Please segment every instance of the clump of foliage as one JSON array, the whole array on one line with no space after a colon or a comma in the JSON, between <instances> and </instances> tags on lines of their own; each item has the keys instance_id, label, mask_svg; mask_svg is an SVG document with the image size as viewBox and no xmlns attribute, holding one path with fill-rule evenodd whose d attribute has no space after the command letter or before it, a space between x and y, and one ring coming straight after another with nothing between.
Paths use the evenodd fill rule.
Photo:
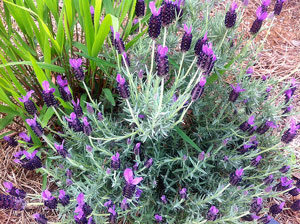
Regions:
<instances>
[{"instance_id":1,"label":"clump of foliage","mask_svg":"<svg viewBox=\"0 0 300 224\"><path fill-rule=\"evenodd\" d=\"M47 126L43 129L37 116L26 120L31 129L46 143L45 148L38 149L31 147L29 152L23 151L17 154L16 162L28 169L37 169L41 172L49 175L60 191L43 191L42 196L32 196L31 201L40 200L49 209L58 209L62 223L92 223L207 223L215 221L221 223L237 223L257 220L267 224L271 215L276 215L282 211L284 203L272 205L269 210L263 206L267 199L286 193L293 195L299 194L299 182L294 187L291 173L296 167L293 151L287 144L294 139L300 126L293 120L287 122L289 129L284 128L280 133L278 124L291 113L290 106L297 86L293 81L282 88L274 78L252 78L253 71L251 65L256 61L256 52L251 51L250 44L259 50L260 46L255 45L253 36L246 40L241 37L235 43L225 40L238 36L237 28L242 19L243 6L231 5L224 19L224 14L209 18L208 14L214 2L203 4L187 1L184 8L180 3L165 0L162 5L149 2L151 14L148 30L149 37L140 38L130 52L125 47L119 31L112 27L110 41L113 51L107 52L106 61L117 61L115 79L111 81L117 95L109 94L99 100L92 97L83 77L80 60L71 61L71 66L78 82L84 86L88 99L80 100L69 94L68 84L60 76L58 82L61 96L72 103L73 112L61 109L47 80L43 82L43 95L46 105L52 109L62 127L59 133ZM262 23L266 16L267 3L258 9L256 23ZM47 223L47 218L41 214L35 214L34 218L39 223ZM200 21L193 14L203 9L204 19ZM10 192L14 192L19 206L21 200L16 190L9 186ZM143 1L137 0L137 9L141 10ZM47 158L42 166L40 158L45 153ZM300 210L299 201L291 209ZM257 33L261 27L255 26L256 32L251 28L252 33ZM183 32L179 35L174 32L178 30ZM198 27L206 27L199 32ZM32 144L27 137L27 145ZM247 65L243 62L253 60ZM140 10L137 15L143 15Z\"/></svg>"}]
</instances>

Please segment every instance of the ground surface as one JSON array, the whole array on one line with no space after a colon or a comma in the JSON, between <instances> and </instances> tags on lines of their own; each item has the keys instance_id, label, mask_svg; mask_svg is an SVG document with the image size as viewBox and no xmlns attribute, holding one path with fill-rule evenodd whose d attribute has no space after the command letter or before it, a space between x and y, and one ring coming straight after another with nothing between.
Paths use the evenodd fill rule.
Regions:
<instances>
[{"instance_id":1,"label":"ground surface","mask_svg":"<svg viewBox=\"0 0 300 224\"><path fill-rule=\"evenodd\" d=\"M290 76L296 78L297 82L300 83L300 0L290 1L284 2L284 7L281 15L274 20L274 25L267 39L265 46L265 50L260 55L260 60L255 69L255 76L270 75L275 76L279 78L286 77L282 82L287 82L291 78L285 76ZM9 181L19 188L33 194L41 194L41 176L32 171L27 171L15 165L13 161L12 154L20 149L8 147L5 142L0 142L0 182ZM0 210L0 224L25 224L34 223L31 218L32 214L39 211L38 207L32 209L20 212ZM290 210L285 210L280 216L275 218L282 224L300 224L300 213L296 214ZM258 0L250 1L249 6L247 9L245 19L245 25L249 27L255 17L255 10L260 4ZM293 103L295 107L294 109L300 111L300 91L298 87L297 96ZM300 156L300 136L293 143L293 147L297 148L298 152L297 156L299 162ZM47 216L51 221L55 221L55 214L49 212ZM0 192L4 192L4 187L0 183ZM288 204L297 198L288 198ZM263 33L256 38L262 39ZM271 7L274 8L274 1L272 0ZM295 174L300 177L300 172ZM296 117L299 121L300 117Z\"/></svg>"}]
</instances>

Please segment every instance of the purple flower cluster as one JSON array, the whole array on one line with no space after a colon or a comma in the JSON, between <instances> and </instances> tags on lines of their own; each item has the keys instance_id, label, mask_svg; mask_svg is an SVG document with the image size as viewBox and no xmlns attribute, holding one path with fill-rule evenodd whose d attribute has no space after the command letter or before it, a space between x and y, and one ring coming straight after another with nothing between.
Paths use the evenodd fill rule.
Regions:
<instances>
[{"instance_id":1,"label":"purple flower cluster","mask_svg":"<svg viewBox=\"0 0 300 224\"><path fill-rule=\"evenodd\" d=\"M83 81L84 80L84 76L85 76L84 72L81 66L82 64L82 60L81 58L75 59L71 59L73 58L69 59L69 62L71 66L72 70L72 72L75 74L75 78L79 81Z\"/></svg>"},{"instance_id":2,"label":"purple flower cluster","mask_svg":"<svg viewBox=\"0 0 300 224\"><path fill-rule=\"evenodd\" d=\"M24 168L30 170L32 170L37 169L42 167L42 163L40 158L37 156L36 155L38 151L36 150L35 150L31 153L30 153L25 150L19 152L14 155L16 159L13 161L19 164ZM21 158L24 154L25 156L25 158L21 159Z\"/></svg>"},{"instance_id":3,"label":"purple flower cluster","mask_svg":"<svg viewBox=\"0 0 300 224\"><path fill-rule=\"evenodd\" d=\"M161 14L162 26L165 27L171 24L175 18L176 14L174 2L170 0L163 0L161 8Z\"/></svg>"},{"instance_id":4,"label":"purple flower cluster","mask_svg":"<svg viewBox=\"0 0 300 224\"><path fill-rule=\"evenodd\" d=\"M250 31L252 34L256 34L260 29L264 20L267 18L268 14L267 12L263 10L263 7L259 7L256 12L257 19L256 17L256 19L253 23L251 27Z\"/></svg>"},{"instance_id":5,"label":"purple flower cluster","mask_svg":"<svg viewBox=\"0 0 300 224\"><path fill-rule=\"evenodd\" d=\"M204 91L204 87L206 83L206 78L204 77L203 76L193 89L191 93L191 97L192 101L197 101L202 95Z\"/></svg>"},{"instance_id":6,"label":"purple flower cluster","mask_svg":"<svg viewBox=\"0 0 300 224\"><path fill-rule=\"evenodd\" d=\"M61 145L54 143L55 149L57 150L58 154L62 156L64 158L66 158L68 155L68 157L70 156L68 152L64 146L63 143L64 145L64 139L61 144Z\"/></svg>"},{"instance_id":7,"label":"purple flower cluster","mask_svg":"<svg viewBox=\"0 0 300 224\"><path fill-rule=\"evenodd\" d=\"M132 198L136 188L136 184L137 186L143 179L142 177L138 177L134 178L133 173L133 172L130 168L126 168L124 172L124 177L126 181L125 185L123 189L123 194L126 198L130 199Z\"/></svg>"},{"instance_id":8,"label":"purple flower cluster","mask_svg":"<svg viewBox=\"0 0 300 224\"><path fill-rule=\"evenodd\" d=\"M15 137L4 136L3 138L8 144L9 145L13 147L15 147L19 144L18 143L14 138Z\"/></svg>"},{"instance_id":9,"label":"purple flower cluster","mask_svg":"<svg viewBox=\"0 0 300 224\"><path fill-rule=\"evenodd\" d=\"M168 52L168 47L164 47L161 45L159 45L157 51L156 64L158 65L156 66L157 74L160 78L161 77L167 76L169 71L169 63L167 54Z\"/></svg>"},{"instance_id":10,"label":"purple flower cluster","mask_svg":"<svg viewBox=\"0 0 300 224\"><path fill-rule=\"evenodd\" d=\"M4 182L3 184L6 189L7 194L8 193L12 196L23 199L26 197L26 192L24 190L16 188L17 187L14 187L12 183L8 182Z\"/></svg>"},{"instance_id":11,"label":"purple flower cluster","mask_svg":"<svg viewBox=\"0 0 300 224\"><path fill-rule=\"evenodd\" d=\"M136 3L135 12L137 17L143 17L145 13L145 4L144 0L137 0Z\"/></svg>"},{"instance_id":12,"label":"purple flower cluster","mask_svg":"<svg viewBox=\"0 0 300 224\"><path fill-rule=\"evenodd\" d=\"M211 42L208 44L204 44L202 45L202 49L199 56L198 57L197 64L201 69L203 72L203 74L208 76L212 70L214 66L216 60L216 56L213 51Z\"/></svg>"},{"instance_id":13,"label":"purple flower cluster","mask_svg":"<svg viewBox=\"0 0 300 224\"><path fill-rule=\"evenodd\" d=\"M225 25L227 28L231 28L234 27L234 26L236 22L237 15L235 11L237 7L237 4L234 2L233 2L230 7L230 10L226 13L225 20Z\"/></svg>"},{"instance_id":14,"label":"purple flower cluster","mask_svg":"<svg viewBox=\"0 0 300 224\"><path fill-rule=\"evenodd\" d=\"M74 217L75 221L77 224L88 223L88 221L87 217L91 214L93 210L88 204L84 202L84 194L82 193L80 193L77 198L77 207L76 207L74 212L77 213ZM91 216L90 218L92 218Z\"/></svg>"},{"instance_id":15,"label":"purple flower cluster","mask_svg":"<svg viewBox=\"0 0 300 224\"><path fill-rule=\"evenodd\" d=\"M27 92L25 96L22 97L24 98L19 98L19 99L24 105L25 110L31 115L35 115L37 111L37 109L33 101L29 99L34 92L33 90L29 90L31 91Z\"/></svg>"},{"instance_id":16,"label":"purple flower cluster","mask_svg":"<svg viewBox=\"0 0 300 224\"><path fill-rule=\"evenodd\" d=\"M276 2L274 8L274 14L276 15L280 15L283 5L283 3L287 0L276 0Z\"/></svg>"},{"instance_id":17,"label":"purple flower cluster","mask_svg":"<svg viewBox=\"0 0 300 224\"><path fill-rule=\"evenodd\" d=\"M287 144L291 142L296 137L298 129L300 129L300 123L296 125L296 121L292 119L291 121L290 128L284 132L283 136L281 137L281 141Z\"/></svg>"},{"instance_id":18,"label":"purple flower cluster","mask_svg":"<svg viewBox=\"0 0 300 224\"><path fill-rule=\"evenodd\" d=\"M242 123L239 127L239 129L243 131L244 132L245 132L249 129L251 128L251 127L254 123L255 118L254 116L250 116L248 120Z\"/></svg>"},{"instance_id":19,"label":"purple flower cluster","mask_svg":"<svg viewBox=\"0 0 300 224\"><path fill-rule=\"evenodd\" d=\"M48 190L46 190L42 192L42 197L44 201L44 205L50 209L56 209L58 202L56 198L52 196L51 192Z\"/></svg>"},{"instance_id":20,"label":"purple flower cluster","mask_svg":"<svg viewBox=\"0 0 300 224\"><path fill-rule=\"evenodd\" d=\"M57 78L57 83L59 87L59 91L61 96L64 101L68 102L72 100L72 95L68 86L68 81L66 79L62 79L61 75L58 75Z\"/></svg>"},{"instance_id":21,"label":"purple flower cluster","mask_svg":"<svg viewBox=\"0 0 300 224\"><path fill-rule=\"evenodd\" d=\"M126 99L130 97L130 94L128 85L125 79L126 78L124 78L119 74L117 74L116 80L118 84L118 91L120 96L124 99Z\"/></svg>"},{"instance_id":22,"label":"purple flower cluster","mask_svg":"<svg viewBox=\"0 0 300 224\"><path fill-rule=\"evenodd\" d=\"M54 107L58 106L58 103L53 94L55 91L55 89L54 88L50 88L50 85L48 81L44 81L42 84L43 88L44 89L42 93L45 104L46 102L47 107L49 107L54 106Z\"/></svg>"},{"instance_id":23,"label":"purple flower cluster","mask_svg":"<svg viewBox=\"0 0 300 224\"><path fill-rule=\"evenodd\" d=\"M241 92L246 91L246 89L242 89L240 84L238 82L235 88L233 85L231 85L232 89L231 94L230 92L229 98L228 100L232 102L235 102L237 99L240 93Z\"/></svg>"},{"instance_id":24,"label":"purple flower cluster","mask_svg":"<svg viewBox=\"0 0 300 224\"><path fill-rule=\"evenodd\" d=\"M148 33L151 38L156 39L160 34L162 24L161 15L161 8L160 8L157 10L155 6L155 2L151 1L149 4L149 8L150 8L152 14L150 18L149 23Z\"/></svg>"},{"instance_id":25,"label":"purple flower cluster","mask_svg":"<svg viewBox=\"0 0 300 224\"><path fill-rule=\"evenodd\" d=\"M40 137L43 135L43 129L40 124L36 121L37 117L36 116L32 119L26 119L26 122L37 136Z\"/></svg>"},{"instance_id":26,"label":"purple flower cluster","mask_svg":"<svg viewBox=\"0 0 300 224\"><path fill-rule=\"evenodd\" d=\"M20 210L24 210L25 205L25 201L23 199L11 196L5 195L0 193L0 209L7 209Z\"/></svg>"},{"instance_id":27,"label":"purple flower cluster","mask_svg":"<svg viewBox=\"0 0 300 224\"><path fill-rule=\"evenodd\" d=\"M33 214L33 217L35 221L39 224L47 224L48 220L44 215L38 213L34 213L36 214Z\"/></svg>"},{"instance_id":28,"label":"purple flower cluster","mask_svg":"<svg viewBox=\"0 0 300 224\"><path fill-rule=\"evenodd\" d=\"M81 122L79 120L74 112L73 112L70 114L70 118L65 117L65 118L68 122L69 128L72 128L74 132L79 132L83 131L83 126Z\"/></svg>"},{"instance_id":29,"label":"purple flower cluster","mask_svg":"<svg viewBox=\"0 0 300 224\"><path fill-rule=\"evenodd\" d=\"M238 185L242 180L242 176L244 172L244 170L242 169L238 169L233 173L231 173L230 177L230 181L229 181L231 185Z\"/></svg>"},{"instance_id":30,"label":"purple flower cluster","mask_svg":"<svg viewBox=\"0 0 300 224\"><path fill-rule=\"evenodd\" d=\"M181 45L181 51L183 52L187 52L190 48L192 40L193 34L192 36L191 30L192 32L192 26L188 27L185 23L184 26L184 30L185 32L182 38Z\"/></svg>"}]
</instances>

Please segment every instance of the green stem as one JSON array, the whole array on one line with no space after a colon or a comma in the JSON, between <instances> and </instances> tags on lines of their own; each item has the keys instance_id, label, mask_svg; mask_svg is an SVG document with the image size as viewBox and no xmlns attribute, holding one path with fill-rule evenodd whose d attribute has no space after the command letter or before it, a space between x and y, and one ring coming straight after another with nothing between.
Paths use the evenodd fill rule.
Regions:
<instances>
[{"instance_id":1,"label":"green stem","mask_svg":"<svg viewBox=\"0 0 300 224\"><path fill-rule=\"evenodd\" d=\"M164 32L163 43L163 47L165 47L166 43L167 29L167 27L164 27Z\"/></svg>"},{"instance_id":2,"label":"green stem","mask_svg":"<svg viewBox=\"0 0 300 224\"><path fill-rule=\"evenodd\" d=\"M226 37L228 32L228 29L226 29L226 32L225 32L222 40L219 46L218 47L217 51L219 52L220 48L221 48Z\"/></svg>"},{"instance_id":3,"label":"green stem","mask_svg":"<svg viewBox=\"0 0 300 224\"><path fill-rule=\"evenodd\" d=\"M63 123L63 122L60 116L55 107L52 107L54 112L55 112L55 113L57 117L61 123L62 125Z\"/></svg>"},{"instance_id":4,"label":"green stem","mask_svg":"<svg viewBox=\"0 0 300 224\"><path fill-rule=\"evenodd\" d=\"M84 81L82 82L83 84L85 89L90 100L93 105L97 105L96 104L92 98L86 85Z\"/></svg>"},{"instance_id":5,"label":"green stem","mask_svg":"<svg viewBox=\"0 0 300 224\"><path fill-rule=\"evenodd\" d=\"M130 111L130 113L134 121L138 127L139 129L140 127L140 125L138 120L135 116L134 114L131 106L128 99L126 99L126 102L128 107Z\"/></svg>"},{"instance_id":6,"label":"green stem","mask_svg":"<svg viewBox=\"0 0 300 224\"><path fill-rule=\"evenodd\" d=\"M177 75L180 76L183 63L185 55L185 52L184 54L183 52L181 61L180 65L179 70Z\"/></svg>"}]
</instances>

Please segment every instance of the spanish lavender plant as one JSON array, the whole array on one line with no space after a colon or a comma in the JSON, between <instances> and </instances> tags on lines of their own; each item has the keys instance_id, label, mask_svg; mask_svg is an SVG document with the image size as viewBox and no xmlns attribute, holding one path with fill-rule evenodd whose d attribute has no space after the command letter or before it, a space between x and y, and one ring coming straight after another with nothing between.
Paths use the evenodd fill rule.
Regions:
<instances>
[{"instance_id":1,"label":"spanish lavender plant","mask_svg":"<svg viewBox=\"0 0 300 224\"><path fill-rule=\"evenodd\" d=\"M24 98L19 98L19 100L23 103L24 103L25 110L30 114L33 115L35 115L37 111L37 109L35 105L32 100L29 99L34 92L33 90L30 91L25 94L27 95L22 97Z\"/></svg>"}]
</instances>

